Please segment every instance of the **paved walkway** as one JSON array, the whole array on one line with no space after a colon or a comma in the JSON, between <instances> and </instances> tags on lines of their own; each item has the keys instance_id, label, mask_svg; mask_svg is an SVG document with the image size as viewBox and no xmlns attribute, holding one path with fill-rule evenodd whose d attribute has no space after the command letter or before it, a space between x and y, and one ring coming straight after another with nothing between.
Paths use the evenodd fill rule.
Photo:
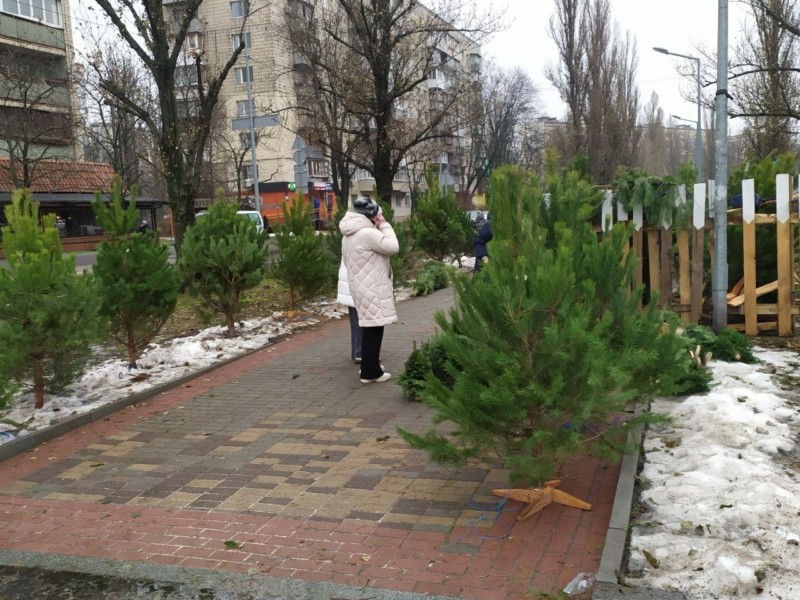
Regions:
<instances>
[{"instance_id":1,"label":"paved walkway","mask_svg":"<svg viewBox=\"0 0 800 600\"><path fill-rule=\"evenodd\" d=\"M491 487L507 487L504 472L478 466L454 470L432 464L425 453L409 449L396 432L397 426L420 432L428 428L431 413L425 404L407 401L396 383L362 385L349 358L349 327L345 318L296 335L187 383L0 464L0 562L17 565L34 556L44 563L68 559L95 561L98 571L120 572L120 566L174 566L278 582L305 583L296 598L384 597L386 593L409 592L409 598L425 594L478 600L528 598L557 593L578 572L597 572L610 517L619 467L586 459L571 464L562 488L594 504L591 512L553 505L524 522L515 523L517 504L511 502L499 513L492 509ZM387 328L382 359L390 373L399 373L412 347L435 332L432 314L453 304L452 290L399 304L400 324Z\"/></svg>"}]
</instances>

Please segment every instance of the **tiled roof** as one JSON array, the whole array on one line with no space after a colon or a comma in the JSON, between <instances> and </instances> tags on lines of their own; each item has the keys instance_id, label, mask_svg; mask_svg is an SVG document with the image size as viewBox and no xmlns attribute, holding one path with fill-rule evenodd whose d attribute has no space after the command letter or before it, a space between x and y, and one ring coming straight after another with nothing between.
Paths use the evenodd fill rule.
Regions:
<instances>
[{"instance_id":1,"label":"tiled roof","mask_svg":"<svg viewBox=\"0 0 800 600\"><path fill-rule=\"evenodd\" d=\"M63 160L40 160L35 163L35 173L31 187L33 192L48 193L75 193L92 194L98 191L105 192L110 191L114 172L112 166L104 163L75 162ZM0 193L13 191L14 187L10 172L11 162L8 158L0 158Z\"/></svg>"}]
</instances>

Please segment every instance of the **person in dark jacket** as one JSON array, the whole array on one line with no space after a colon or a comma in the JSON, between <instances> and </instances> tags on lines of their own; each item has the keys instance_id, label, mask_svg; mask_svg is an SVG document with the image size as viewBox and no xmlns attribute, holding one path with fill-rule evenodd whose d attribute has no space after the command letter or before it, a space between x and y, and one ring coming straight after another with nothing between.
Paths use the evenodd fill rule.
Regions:
<instances>
[{"instance_id":1,"label":"person in dark jacket","mask_svg":"<svg viewBox=\"0 0 800 600\"><path fill-rule=\"evenodd\" d=\"M493 235L490 222L479 217L476 221L476 234L473 243L474 253L475 259L474 272L479 272L484 263L488 262L489 255L488 254L487 243L492 240Z\"/></svg>"}]
</instances>

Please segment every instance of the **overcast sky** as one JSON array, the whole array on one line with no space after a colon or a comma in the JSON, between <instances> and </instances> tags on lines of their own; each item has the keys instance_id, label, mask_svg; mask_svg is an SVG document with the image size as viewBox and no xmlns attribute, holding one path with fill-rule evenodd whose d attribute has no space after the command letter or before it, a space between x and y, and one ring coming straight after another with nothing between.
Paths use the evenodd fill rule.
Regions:
<instances>
[{"instance_id":1,"label":"overcast sky","mask_svg":"<svg viewBox=\"0 0 800 600\"><path fill-rule=\"evenodd\" d=\"M690 120L696 120L696 104L682 99L681 90L695 97L695 88L681 77L675 69L682 64L692 66L692 62L654 52L651 47L658 46L681 54L696 55L699 47L716 53L719 2L714 0L610 0L613 17L623 31L628 31L636 41L639 59L638 78L642 104L648 102L653 91L657 93L665 115L674 114ZM503 67L521 66L529 73L539 90L545 114L556 117L563 116L564 107L553 87L544 76L544 67L556 61L555 45L548 33L548 21L554 13L555 0L475 0L479 7L501 11L506 6L506 22L510 24L508 29L495 35L483 48L484 56L494 56ZM734 44L746 13L739 1L731 0L729 6L730 46ZM705 95L713 95L714 85L705 88Z\"/></svg>"}]
</instances>

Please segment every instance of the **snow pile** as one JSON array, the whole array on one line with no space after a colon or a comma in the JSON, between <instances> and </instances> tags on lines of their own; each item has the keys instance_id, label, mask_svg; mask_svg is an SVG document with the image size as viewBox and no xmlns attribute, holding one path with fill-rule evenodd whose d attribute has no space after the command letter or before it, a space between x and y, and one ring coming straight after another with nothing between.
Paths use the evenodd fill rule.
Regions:
<instances>
[{"instance_id":1,"label":"snow pile","mask_svg":"<svg viewBox=\"0 0 800 600\"><path fill-rule=\"evenodd\" d=\"M138 359L138 369L128 370L127 361L120 358L104 361L90 367L80 380L72 385L60 395L47 395L43 409L33 409L34 399L32 393L22 392L15 396L10 409L0 411L0 445L10 442L18 436L53 425L64 419L87 412L116 400L180 378L224 360L238 356L265 346L276 338L330 319L338 319L347 314L347 307L330 300L318 300L302 306L301 317L288 320L282 312L276 312L263 319L245 321L237 325L237 337L225 338L225 326L216 326L205 329L195 335L172 339L160 344L151 344ZM403 287L395 289L395 298L398 303L411 297L411 288Z\"/></svg>"},{"instance_id":2,"label":"snow pile","mask_svg":"<svg viewBox=\"0 0 800 600\"><path fill-rule=\"evenodd\" d=\"M756 354L762 364L750 365L713 361L714 387L710 393L681 399L662 399L653 403L651 411L672 417L673 425L650 428L644 440L645 464L641 475L643 514L633 520L628 584L682 591L692 600L733 598L742 599L800 599L800 482L797 477L800 458L795 442L800 428L799 398L777 387L773 378L790 376L800 365L796 353L758 350Z\"/></svg>"}]
</instances>

